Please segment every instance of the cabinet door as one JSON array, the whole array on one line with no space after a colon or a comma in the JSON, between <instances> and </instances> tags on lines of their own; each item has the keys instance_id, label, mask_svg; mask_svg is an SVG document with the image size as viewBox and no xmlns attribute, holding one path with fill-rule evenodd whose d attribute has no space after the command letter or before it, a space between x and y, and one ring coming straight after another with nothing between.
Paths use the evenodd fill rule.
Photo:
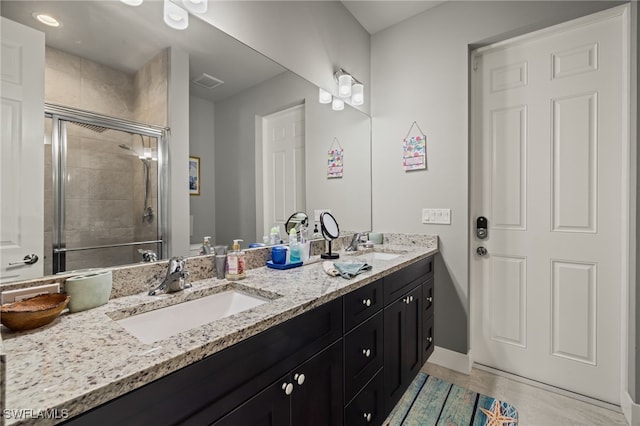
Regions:
<instances>
[{"instance_id":1,"label":"cabinet door","mask_svg":"<svg viewBox=\"0 0 640 426\"><path fill-rule=\"evenodd\" d=\"M236 426L241 425L264 426L284 426L289 425L290 419L290 398L285 391L288 384L290 387L290 376L285 376L237 408L213 424L216 426Z\"/></svg>"},{"instance_id":2,"label":"cabinet door","mask_svg":"<svg viewBox=\"0 0 640 426\"><path fill-rule=\"evenodd\" d=\"M404 336L406 312L404 299L399 299L384 309L384 366L383 370L384 374L385 410L385 415L388 414L400 398L404 391L404 379L405 375L402 367L402 363L404 348Z\"/></svg>"},{"instance_id":3,"label":"cabinet door","mask_svg":"<svg viewBox=\"0 0 640 426\"><path fill-rule=\"evenodd\" d=\"M342 339L292 371L291 376L294 387L291 397L291 425L296 426L328 425L339 426L343 425L343 388Z\"/></svg>"},{"instance_id":4,"label":"cabinet door","mask_svg":"<svg viewBox=\"0 0 640 426\"><path fill-rule=\"evenodd\" d=\"M405 375L403 384L408 385L418 373L422 365L422 343L423 339L422 304L422 286L419 286L407 294L404 299L406 312L405 317L405 326L404 330L405 336L405 341L403 345L403 353L402 368Z\"/></svg>"},{"instance_id":5,"label":"cabinet door","mask_svg":"<svg viewBox=\"0 0 640 426\"><path fill-rule=\"evenodd\" d=\"M374 426L381 425L386 418L383 406L384 402L383 389L383 373L381 369L374 377L353 400L345 408L345 424L349 426L356 426L360 425L365 426L369 425Z\"/></svg>"}]
</instances>

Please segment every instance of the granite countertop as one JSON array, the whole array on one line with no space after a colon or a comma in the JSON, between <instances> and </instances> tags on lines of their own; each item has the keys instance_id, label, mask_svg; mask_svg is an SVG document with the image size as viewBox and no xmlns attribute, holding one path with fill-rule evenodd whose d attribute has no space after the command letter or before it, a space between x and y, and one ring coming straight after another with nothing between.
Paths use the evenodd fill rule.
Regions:
<instances>
[{"instance_id":1,"label":"granite countertop","mask_svg":"<svg viewBox=\"0 0 640 426\"><path fill-rule=\"evenodd\" d=\"M390 245L377 246L377 250L404 253L393 259L378 259L371 251L352 255L342 254L339 261L363 260L372 265L372 269L350 280L326 275L318 255L302 267L286 270L277 270L263 267L247 271L245 279L234 282L212 278L192 282L193 287L178 293L148 296L146 292L110 300L108 304L83 312L62 315L49 325L29 332L14 333L3 327L0 347L4 345L6 374L5 378L6 392L4 419L6 425L23 424L53 424L86 411L204 358L249 337L356 289L438 251L436 241L426 246ZM274 298L270 302L151 344L142 343L114 321L129 315L177 303L230 288ZM42 419L42 413L47 410L58 419ZM27 410L21 413L11 410Z\"/></svg>"}]
</instances>

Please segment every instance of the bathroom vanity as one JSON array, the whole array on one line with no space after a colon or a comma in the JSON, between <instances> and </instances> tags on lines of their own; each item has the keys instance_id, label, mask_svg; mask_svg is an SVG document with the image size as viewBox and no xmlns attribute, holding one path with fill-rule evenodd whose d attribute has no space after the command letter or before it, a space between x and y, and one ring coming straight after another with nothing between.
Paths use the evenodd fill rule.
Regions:
<instances>
[{"instance_id":1,"label":"bathroom vanity","mask_svg":"<svg viewBox=\"0 0 640 426\"><path fill-rule=\"evenodd\" d=\"M47 329L24 334L2 334L8 356L7 408L29 408L67 410L70 418L53 420L49 423L64 421L71 425L209 424L224 425L381 424L433 350L433 257L438 247L403 246L392 255L368 252L343 255L341 260L358 259L372 264L373 269L350 280L325 275L320 262L287 271L259 268L248 271L246 279L238 283L212 279L197 281L187 292L211 291L220 286L235 286L236 290L269 296L269 302L246 311L150 344L143 344L116 323L114 312L134 312L151 298L155 304L186 295L147 296L141 294L113 299L106 306L60 318Z\"/></svg>"}]
</instances>

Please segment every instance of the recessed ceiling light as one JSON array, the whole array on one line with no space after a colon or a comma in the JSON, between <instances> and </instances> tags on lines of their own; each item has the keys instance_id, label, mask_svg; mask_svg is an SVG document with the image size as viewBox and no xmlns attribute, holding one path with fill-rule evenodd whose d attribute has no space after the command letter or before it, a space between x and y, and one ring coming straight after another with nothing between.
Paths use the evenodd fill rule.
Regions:
<instances>
[{"instance_id":1,"label":"recessed ceiling light","mask_svg":"<svg viewBox=\"0 0 640 426\"><path fill-rule=\"evenodd\" d=\"M33 17L40 22L48 26L59 28L62 27L62 23L53 17L47 14L41 13L37 13L37 12L32 14Z\"/></svg>"},{"instance_id":2,"label":"recessed ceiling light","mask_svg":"<svg viewBox=\"0 0 640 426\"><path fill-rule=\"evenodd\" d=\"M119 0L123 3L132 6L138 6L142 4L143 2L143 0Z\"/></svg>"}]
</instances>

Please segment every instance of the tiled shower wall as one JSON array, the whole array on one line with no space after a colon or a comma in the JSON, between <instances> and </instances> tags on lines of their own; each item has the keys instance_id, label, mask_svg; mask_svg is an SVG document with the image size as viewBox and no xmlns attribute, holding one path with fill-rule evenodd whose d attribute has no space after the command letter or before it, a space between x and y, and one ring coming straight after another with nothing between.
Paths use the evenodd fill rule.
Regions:
<instances>
[{"instance_id":1,"label":"tiled shower wall","mask_svg":"<svg viewBox=\"0 0 640 426\"><path fill-rule=\"evenodd\" d=\"M142 162L134 153L117 146L123 144L142 152L142 141L140 136L112 130L98 132L71 124L68 128L67 182L66 206L67 210L66 233L67 247L93 246L129 242L140 239L156 239L157 222L155 217L152 223L143 222L142 217L144 206L144 170ZM47 46L45 76L45 98L47 102L69 106L109 116L166 126L166 99L167 53L162 51L135 74L128 74ZM124 247L76 252L67 254L67 270L134 263L140 260L137 247ZM46 255L45 274L51 274L52 224L51 145L45 145L45 251ZM156 188L157 164L153 161L150 173L152 180L150 204L157 212ZM145 137L145 142L157 149L156 140Z\"/></svg>"}]
</instances>

